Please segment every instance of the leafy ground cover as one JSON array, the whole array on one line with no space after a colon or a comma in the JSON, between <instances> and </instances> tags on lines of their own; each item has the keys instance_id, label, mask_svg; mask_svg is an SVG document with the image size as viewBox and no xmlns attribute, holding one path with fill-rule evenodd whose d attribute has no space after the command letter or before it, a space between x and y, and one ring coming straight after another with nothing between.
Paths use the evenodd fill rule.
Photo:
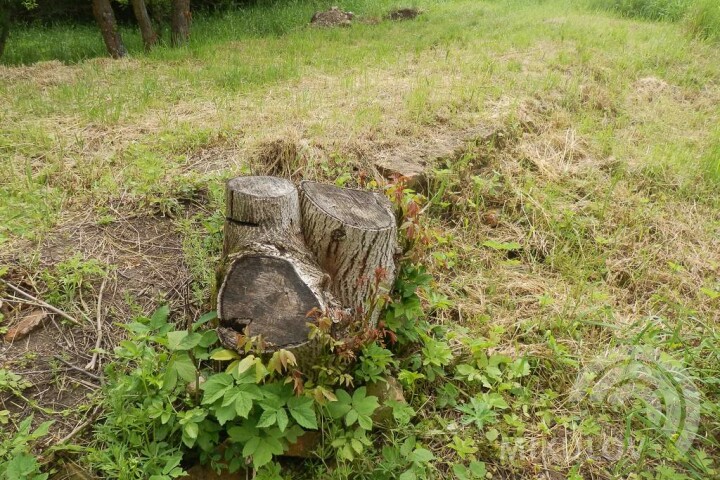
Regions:
<instances>
[{"instance_id":1,"label":"leafy ground cover","mask_svg":"<svg viewBox=\"0 0 720 480\"><path fill-rule=\"evenodd\" d=\"M83 426L83 432L42 455L91 466L110 478L144 478L128 459L169 478L179 473L181 456L222 417L215 399L185 393L197 366L213 353L211 341L186 328L205 314L221 240L223 180L239 174L268 173L386 189L412 221L405 284L422 286L416 299L400 285L386 321L410 347L370 342L349 374L357 388L389 369L403 384L409 405L395 407L396 424L367 430L372 395L340 383L340 373L322 381L341 404L328 408L313 397L312 412L265 378L283 379L287 368L248 383L242 375L262 371L258 364L236 373L222 395L248 384L258 388L229 421L246 430L267 422L262 444L239 444L240 452L270 477L279 475L274 457L292 432L321 423L333 461L313 459L301 469L308 478L423 478L584 478L701 479L718 477L720 334L720 71L718 44L689 35L687 24L627 19L568 2L417 2L425 12L413 22L380 21L392 2L354 2L341 5L359 16L349 29L310 29L305 24L317 6L310 3L263 5L217 17L196 19L191 47L142 54L138 37L125 33L133 55L122 62L99 58L101 46L93 30L58 28L14 32L0 71L0 240L4 279L65 310L81 324L75 327L55 317L24 341L2 345L0 459L16 458L11 468L33 472L37 461L27 446L50 447ZM493 133L433 162L427 188L394 196L372 166L374 157L425 151L479 129ZM3 297L4 329L32 306L6 289ZM96 347L98 317L104 322L96 379L67 366L85 366ZM131 401L139 385L167 395L168 403L138 406ZM137 433L171 424L161 446ZM422 265L433 279L419 280L411 265ZM170 397L167 371L177 372ZM175 369L157 369L173 356ZM299 474L287 465L283 474L296 479ZM153 315L164 304L174 313Z\"/></svg>"}]
</instances>

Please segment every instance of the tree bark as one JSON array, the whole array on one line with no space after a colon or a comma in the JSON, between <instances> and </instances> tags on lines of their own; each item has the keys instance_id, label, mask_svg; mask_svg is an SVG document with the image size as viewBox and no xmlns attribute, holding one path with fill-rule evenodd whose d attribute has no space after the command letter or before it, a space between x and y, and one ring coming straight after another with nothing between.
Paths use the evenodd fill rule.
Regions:
<instances>
[{"instance_id":1,"label":"tree bark","mask_svg":"<svg viewBox=\"0 0 720 480\"><path fill-rule=\"evenodd\" d=\"M258 176L234 178L227 183L226 192L226 218L224 234L223 256L228 257L240 250L243 245L250 242L261 242L281 238L288 242L300 238L300 213L298 191L290 181L276 177Z\"/></svg>"},{"instance_id":2,"label":"tree bark","mask_svg":"<svg viewBox=\"0 0 720 480\"><path fill-rule=\"evenodd\" d=\"M92 0L93 13L98 24L108 52L114 58L120 58L125 56L127 52L117 27L116 19L111 5L110 0Z\"/></svg>"},{"instance_id":3,"label":"tree bark","mask_svg":"<svg viewBox=\"0 0 720 480\"><path fill-rule=\"evenodd\" d=\"M148 13L145 0L132 0L133 11L139 26L145 50L148 51L152 49L158 42L159 38L153 26L152 21Z\"/></svg>"},{"instance_id":4,"label":"tree bark","mask_svg":"<svg viewBox=\"0 0 720 480\"><path fill-rule=\"evenodd\" d=\"M357 320L362 319L368 326L375 327L380 311L376 302L382 288L389 289L395 279L395 267L394 258L397 247L397 227L392 208L387 198L377 193L361 190L346 189L304 180L300 186L302 229L306 244L313 253L320 267L331 276L330 291L344 307L349 308Z\"/></svg>"},{"instance_id":5,"label":"tree bark","mask_svg":"<svg viewBox=\"0 0 720 480\"><path fill-rule=\"evenodd\" d=\"M0 58L2 57L4 52L7 41L9 36L11 21L11 7L1 0L0 1Z\"/></svg>"},{"instance_id":6,"label":"tree bark","mask_svg":"<svg viewBox=\"0 0 720 480\"><path fill-rule=\"evenodd\" d=\"M190 8L190 0L172 0L171 17L171 44L174 46L180 46L184 45L188 42L190 34L191 15Z\"/></svg>"}]
</instances>

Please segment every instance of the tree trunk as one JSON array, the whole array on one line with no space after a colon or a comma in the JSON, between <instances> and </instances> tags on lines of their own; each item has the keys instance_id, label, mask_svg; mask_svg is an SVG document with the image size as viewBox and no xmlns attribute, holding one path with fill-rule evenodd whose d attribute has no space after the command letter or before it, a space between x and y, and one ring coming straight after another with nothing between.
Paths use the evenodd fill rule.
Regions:
<instances>
[{"instance_id":1,"label":"tree trunk","mask_svg":"<svg viewBox=\"0 0 720 480\"><path fill-rule=\"evenodd\" d=\"M158 42L159 38L154 28L146 6L145 0L132 0L133 11L139 26L145 50L148 51L152 49Z\"/></svg>"},{"instance_id":2,"label":"tree trunk","mask_svg":"<svg viewBox=\"0 0 720 480\"><path fill-rule=\"evenodd\" d=\"M1 0L0 1L0 59L3 55L4 51L9 34L11 22L11 15L10 6Z\"/></svg>"},{"instance_id":3,"label":"tree trunk","mask_svg":"<svg viewBox=\"0 0 720 480\"><path fill-rule=\"evenodd\" d=\"M350 308L356 319L361 319L373 328L376 324L380 311L377 301L382 289L389 289L395 279L395 267L394 258L397 247L397 227L392 208L387 198L377 193L361 190L346 189L319 183L305 181L300 184L301 200L302 228L306 244L314 254L319 266L331 276L330 291L346 308Z\"/></svg>"},{"instance_id":4,"label":"tree trunk","mask_svg":"<svg viewBox=\"0 0 720 480\"><path fill-rule=\"evenodd\" d=\"M127 53L118 29L113 9L109 0L92 0L93 13L98 24L108 52L114 58L119 58L124 57Z\"/></svg>"},{"instance_id":5,"label":"tree trunk","mask_svg":"<svg viewBox=\"0 0 720 480\"><path fill-rule=\"evenodd\" d=\"M191 19L190 6L190 0L172 0L171 17L171 44L174 46L181 46L186 44L189 40Z\"/></svg>"}]
</instances>

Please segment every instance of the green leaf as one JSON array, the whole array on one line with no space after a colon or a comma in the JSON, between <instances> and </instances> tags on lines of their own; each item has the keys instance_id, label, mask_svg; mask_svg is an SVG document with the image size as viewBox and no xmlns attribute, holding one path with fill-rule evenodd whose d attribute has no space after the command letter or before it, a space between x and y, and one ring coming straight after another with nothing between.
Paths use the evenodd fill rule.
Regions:
<instances>
[{"instance_id":1,"label":"green leaf","mask_svg":"<svg viewBox=\"0 0 720 480\"><path fill-rule=\"evenodd\" d=\"M355 391L353 396L353 400L352 404L354 409L361 415L370 415L377 409L379 405L377 397L373 396L365 396L366 392L366 387L362 387Z\"/></svg>"},{"instance_id":2,"label":"green leaf","mask_svg":"<svg viewBox=\"0 0 720 480\"><path fill-rule=\"evenodd\" d=\"M318 427L316 413L313 407L313 399L306 397L294 397L289 399L287 403L288 408L291 415L301 427L308 429L316 430Z\"/></svg>"},{"instance_id":3,"label":"green leaf","mask_svg":"<svg viewBox=\"0 0 720 480\"><path fill-rule=\"evenodd\" d=\"M249 355L243 359L237 364L236 372L239 376L248 370L254 365L255 361L255 355Z\"/></svg>"},{"instance_id":4,"label":"green leaf","mask_svg":"<svg viewBox=\"0 0 720 480\"><path fill-rule=\"evenodd\" d=\"M411 460L416 463L427 463L435 459L434 455L428 450L423 448L416 448L411 455Z\"/></svg>"},{"instance_id":5,"label":"green leaf","mask_svg":"<svg viewBox=\"0 0 720 480\"><path fill-rule=\"evenodd\" d=\"M475 477L480 479L484 478L487 474L486 466L484 462L472 461L470 464L470 470Z\"/></svg>"},{"instance_id":6,"label":"green leaf","mask_svg":"<svg viewBox=\"0 0 720 480\"><path fill-rule=\"evenodd\" d=\"M248 441L248 440L259 436L259 430L250 422L246 422L241 426L235 426L228 428L227 432L232 441L236 443L243 444Z\"/></svg>"},{"instance_id":7,"label":"green leaf","mask_svg":"<svg viewBox=\"0 0 720 480\"><path fill-rule=\"evenodd\" d=\"M154 329L158 329L167 323L168 316L170 311L168 305L163 305L156 310L151 317L150 322L150 327Z\"/></svg>"},{"instance_id":8,"label":"green leaf","mask_svg":"<svg viewBox=\"0 0 720 480\"><path fill-rule=\"evenodd\" d=\"M193 330L197 330L200 326L210 321L217 319L217 312L215 311L210 311L201 316L193 325Z\"/></svg>"},{"instance_id":9,"label":"green leaf","mask_svg":"<svg viewBox=\"0 0 720 480\"><path fill-rule=\"evenodd\" d=\"M198 333L192 333L190 334L186 331L172 331L167 333L168 343L168 348L173 351L184 350L189 350L197 346L202 338L202 335Z\"/></svg>"},{"instance_id":10,"label":"green leaf","mask_svg":"<svg viewBox=\"0 0 720 480\"><path fill-rule=\"evenodd\" d=\"M234 385L234 380L231 375L224 373L219 373L210 377L206 382L201 385L201 388L204 392L202 404L211 404L222 397L223 397L227 390Z\"/></svg>"},{"instance_id":11,"label":"green leaf","mask_svg":"<svg viewBox=\"0 0 720 480\"><path fill-rule=\"evenodd\" d=\"M233 420L237 415L236 409L234 403L226 406L221 406L214 409L214 412L219 424L223 425L229 421Z\"/></svg>"},{"instance_id":12,"label":"green leaf","mask_svg":"<svg viewBox=\"0 0 720 480\"><path fill-rule=\"evenodd\" d=\"M167 392L171 391L175 388L177 384L178 372L173 368L167 368L163 376L162 385L162 389Z\"/></svg>"},{"instance_id":13,"label":"green leaf","mask_svg":"<svg viewBox=\"0 0 720 480\"><path fill-rule=\"evenodd\" d=\"M197 372L196 367L187 353L184 352L180 354L176 354L172 359L169 368L173 369L177 372L178 376L187 382L195 382Z\"/></svg>"},{"instance_id":14,"label":"green leaf","mask_svg":"<svg viewBox=\"0 0 720 480\"><path fill-rule=\"evenodd\" d=\"M212 345L218 342L219 339L215 330L209 330L202 333L201 336L199 343L198 341L198 346L204 348L210 347Z\"/></svg>"},{"instance_id":15,"label":"green leaf","mask_svg":"<svg viewBox=\"0 0 720 480\"><path fill-rule=\"evenodd\" d=\"M183 428L183 433L192 439L196 439L199 432L199 428L197 423L191 422L186 424L185 424Z\"/></svg>"},{"instance_id":16,"label":"green leaf","mask_svg":"<svg viewBox=\"0 0 720 480\"><path fill-rule=\"evenodd\" d=\"M284 432L288 424L289 420L284 408L282 408L277 411L276 416L277 420L277 424L281 432Z\"/></svg>"},{"instance_id":17,"label":"green leaf","mask_svg":"<svg viewBox=\"0 0 720 480\"><path fill-rule=\"evenodd\" d=\"M404 472L399 476L398 480L415 480L418 478L417 477L413 470L412 471L411 469Z\"/></svg>"},{"instance_id":18,"label":"green leaf","mask_svg":"<svg viewBox=\"0 0 720 480\"><path fill-rule=\"evenodd\" d=\"M244 418L248 418L249 413L252 409L253 403L253 398L245 392L237 392L235 396L234 406L237 416Z\"/></svg>"},{"instance_id":19,"label":"green leaf","mask_svg":"<svg viewBox=\"0 0 720 480\"><path fill-rule=\"evenodd\" d=\"M220 349L215 351L210 355L210 359L220 361L227 361L235 359L240 358L239 354L237 352L227 349Z\"/></svg>"},{"instance_id":20,"label":"green leaf","mask_svg":"<svg viewBox=\"0 0 720 480\"><path fill-rule=\"evenodd\" d=\"M505 251L513 251L521 249L521 244L514 242L500 242L493 240L488 240L483 242L483 246L490 248L494 250Z\"/></svg>"},{"instance_id":21,"label":"green leaf","mask_svg":"<svg viewBox=\"0 0 720 480\"><path fill-rule=\"evenodd\" d=\"M277 419L276 410L265 410L262 414L258 422L257 427L260 428L264 428L269 427L276 423Z\"/></svg>"},{"instance_id":22,"label":"green leaf","mask_svg":"<svg viewBox=\"0 0 720 480\"><path fill-rule=\"evenodd\" d=\"M260 444L261 440L261 436L257 436L250 439L245 445L242 452L242 456L248 457L252 456L258 448Z\"/></svg>"},{"instance_id":23,"label":"green leaf","mask_svg":"<svg viewBox=\"0 0 720 480\"><path fill-rule=\"evenodd\" d=\"M31 456L24 452L15 455L4 465L5 471L5 478L10 479L17 479L36 478L35 474L39 473L40 466L35 457Z\"/></svg>"},{"instance_id":24,"label":"green leaf","mask_svg":"<svg viewBox=\"0 0 720 480\"><path fill-rule=\"evenodd\" d=\"M329 402L326 406L327 409L333 419L338 419L343 417L351 410L352 406L352 399L346 391L337 389L335 393L337 400Z\"/></svg>"},{"instance_id":25,"label":"green leaf","mask_svg":"<svg viewBox=\"0 0 720 480\"><path fill-rule=\"evenodd\" d=\"M373 422L370 416L366 415L359 415L358 418L358 422L359 426L365 430L371 430L373 425Z\"/></svg>"},{"instance_id":26,"label":"green leaf","mask_svg":"<svg viewBox=\"0 0 720 480\"><path fill-rule=\"evenodd\" d=\"M357 421L359 416L357 411L353 409L351 409L347 414L345 418L346 424L347 426L351 426Z\"/></svg>"},{"instance_id":27,"label":"green leaf","mask_svg":"<svg viewBox=\"0 0 720 480\"><path fill-rule=\"evenodd\" d=\"M253 468L258 469L265 465L271 461L273 456L272 451L263 444L261 444L258 448L253 456Z\"/></svg>"}]
</instances>

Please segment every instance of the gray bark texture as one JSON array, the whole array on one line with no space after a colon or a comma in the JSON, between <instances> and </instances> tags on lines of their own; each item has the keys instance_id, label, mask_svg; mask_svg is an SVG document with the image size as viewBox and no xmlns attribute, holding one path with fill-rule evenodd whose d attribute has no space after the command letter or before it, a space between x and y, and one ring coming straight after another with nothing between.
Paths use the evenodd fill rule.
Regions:
<instances>
[{"instance_id":1,"label":"gray bark texture","mask_svg":"<svg viewBox=\"0 0 720 480\"><path fill-rule=\"evenodd\" d=\"M223 256L227 257L236 252L247 242L260 242L279 238L288 240L300 237L300 215L298 191L290 181L275 177L263 176L236 177L226 184L226 218L224 236Z\"/></svg>"},{"instance_id":2,"label":"gray bark texture","mask_svg":"<svg viewBox=\"0 0 720 480\"><path fill-rule=\"evenodd\" d=\"M171 44L174 46L181 46L186 44L189 40L191 19L190 4L190 0L172 0L171 5Z\"/></svg>"},{"instance_id":3,"label":"gray bark texture","mask_svg":"<svg viewBox=\"0 0 720 480\"><path fill-rule=\"evenodd\" d=\"M302 229L306 244L313 253L320 267L331 276L330 290L345 308L349 308L356 318L364 318L372 328L376 325L379 312L374 303L381 287L393 284L395 276L394 254L397 248L397 226L389 199L378 193L362 190L348 189L304 180L300 186L301 197Z\"/></svg>"},{"instance_id":4,"label":"gray bark texture","mask_svg":"<svg viewBox=\"0 0 720 480\"><path fill-rule=\"evenodd\" d=\"M145 50L148 51L152 49L158 42L159 38L153 26L152 21L148 13L145 0L132 0L132 5L133 11L139 26Z\"/></svg>"}]
</instances>

